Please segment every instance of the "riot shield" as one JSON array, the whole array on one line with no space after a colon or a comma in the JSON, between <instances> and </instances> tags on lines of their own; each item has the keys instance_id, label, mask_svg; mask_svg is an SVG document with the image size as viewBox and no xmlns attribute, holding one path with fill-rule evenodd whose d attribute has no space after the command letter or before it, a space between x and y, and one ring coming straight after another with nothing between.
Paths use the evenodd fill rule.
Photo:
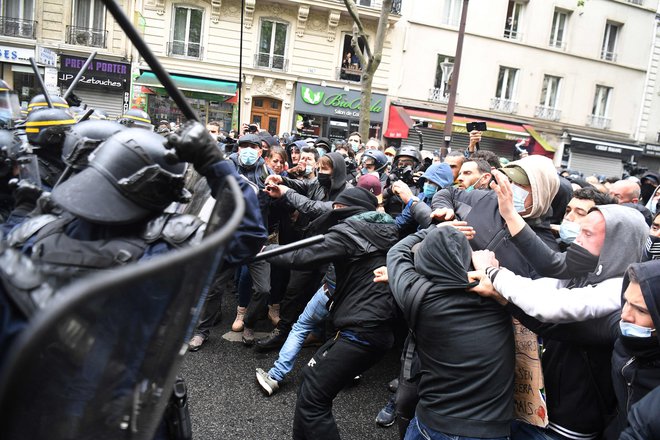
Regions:
<instances>
[{"instance_id":1,"label":"riot shield","mask_svg":"<svg viewBox=\"0 0 660 440\"><path fill-rule=\"evenodd\" d=\"M230 176L220 193L204 238L200 243L142 262L87 277L63 289L52 303L36 315L11 348L5 367L0 374L0 431L2 439L114 439L153 439L159 428L183 356L202 307L207 289L230 239L240 223L245 207L237 182Z\"/></svg>"}]
</instances>

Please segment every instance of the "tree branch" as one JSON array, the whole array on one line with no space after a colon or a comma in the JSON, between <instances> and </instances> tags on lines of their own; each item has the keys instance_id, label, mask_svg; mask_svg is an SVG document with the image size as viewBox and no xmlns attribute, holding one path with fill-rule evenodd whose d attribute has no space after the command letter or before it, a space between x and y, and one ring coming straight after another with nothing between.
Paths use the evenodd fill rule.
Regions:
<instances>
[{"instance_id":1,"label":"tree branch","mask_svg":"<svg viewBox=\"0 0 660 440\"><path fill-rule=\"evenodd\" d=\"M345 5L349 14L354 22L351 44L361 64L365 69L372 57L372 53L367 36L366 32L359 16L359 12L354 0L344 0ZM359 45L360 36L364 44L365 51L363 52Z\"/></svg>"}]
</instances>

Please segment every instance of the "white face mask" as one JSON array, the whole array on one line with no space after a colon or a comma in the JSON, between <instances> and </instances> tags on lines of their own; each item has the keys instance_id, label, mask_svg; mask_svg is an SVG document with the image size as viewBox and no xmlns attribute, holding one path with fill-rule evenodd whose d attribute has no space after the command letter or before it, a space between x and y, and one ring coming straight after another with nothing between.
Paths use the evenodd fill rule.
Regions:
<instances>
[{"instance_id":1,"label":"white face mask","mask_svg":"<svg viewBox=\"0 0 660 440\"><path fill-rule=\"evenodd\" d=\"M655 330L650 328L644 327L634 324L623 321L620 321L620 326L621 334L624 336L642 338L649 338Z\"/></svg>"},{"instance_id":2,"label":"white face mask","mask_svg":"<svg viewBox=\"0 0 660 440\"><path fill-rule=\"evenodd\" d=\"M525 206L525 201L530 192L512 183L513 202L513 206L516 212L523 212L527 209Z\"/></svg>"},{"instance_id":3,"label":"white face mask","mask_svg":"<svg viewBox=\"0 0 660 440\"><path fill-rule=\"evenodd\" d=\"M580 224L566 220L561 223L559 232L560 238L563 242L568 244L572 243L576 239L580 232L581 228Z\"/></svg>"}]
</instances>

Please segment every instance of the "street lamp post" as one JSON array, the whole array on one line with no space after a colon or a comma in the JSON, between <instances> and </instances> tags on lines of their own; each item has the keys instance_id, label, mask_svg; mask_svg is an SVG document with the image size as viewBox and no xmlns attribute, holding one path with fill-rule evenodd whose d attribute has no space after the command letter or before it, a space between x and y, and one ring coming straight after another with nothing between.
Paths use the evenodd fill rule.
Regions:
<instances>
[{"instance_id":1,"label":"street lamp post","mask_svg":"<svg viewBox=\"0 0 660 440\"><path fill-rule=\"evenodd\" d=\"M447 107L444 131L444 145L441 150L441 157L444 159L450 146L452 135L452 128L456 99L459 75L461 62L464 36L469 0L463 0L462 10L458 35L455 59L451 73L450 91L449 100ZM444 66L441 66L444 74Z\"/></svg>"}]
</instances>

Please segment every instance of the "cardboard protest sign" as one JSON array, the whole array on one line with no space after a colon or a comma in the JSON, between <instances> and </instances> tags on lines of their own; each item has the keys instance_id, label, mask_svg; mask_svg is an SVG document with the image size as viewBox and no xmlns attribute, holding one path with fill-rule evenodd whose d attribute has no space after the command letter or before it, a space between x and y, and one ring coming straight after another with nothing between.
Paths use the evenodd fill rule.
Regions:
<instances>
[{"instance_id":1,"label":"cardboard protest sign","mask_svg":"<svg viewBox=\"0 0 660 440\"><path fill-rule=\"evenodd\" d=\"M537 335L532 332L514 319L513 319L516 358L515 367L514 392L514 417L529 424L545 428L548 424L547 406L545 402L544 387L544 382L540 358L540 352Z\"/></svg>"}]
</instances>

